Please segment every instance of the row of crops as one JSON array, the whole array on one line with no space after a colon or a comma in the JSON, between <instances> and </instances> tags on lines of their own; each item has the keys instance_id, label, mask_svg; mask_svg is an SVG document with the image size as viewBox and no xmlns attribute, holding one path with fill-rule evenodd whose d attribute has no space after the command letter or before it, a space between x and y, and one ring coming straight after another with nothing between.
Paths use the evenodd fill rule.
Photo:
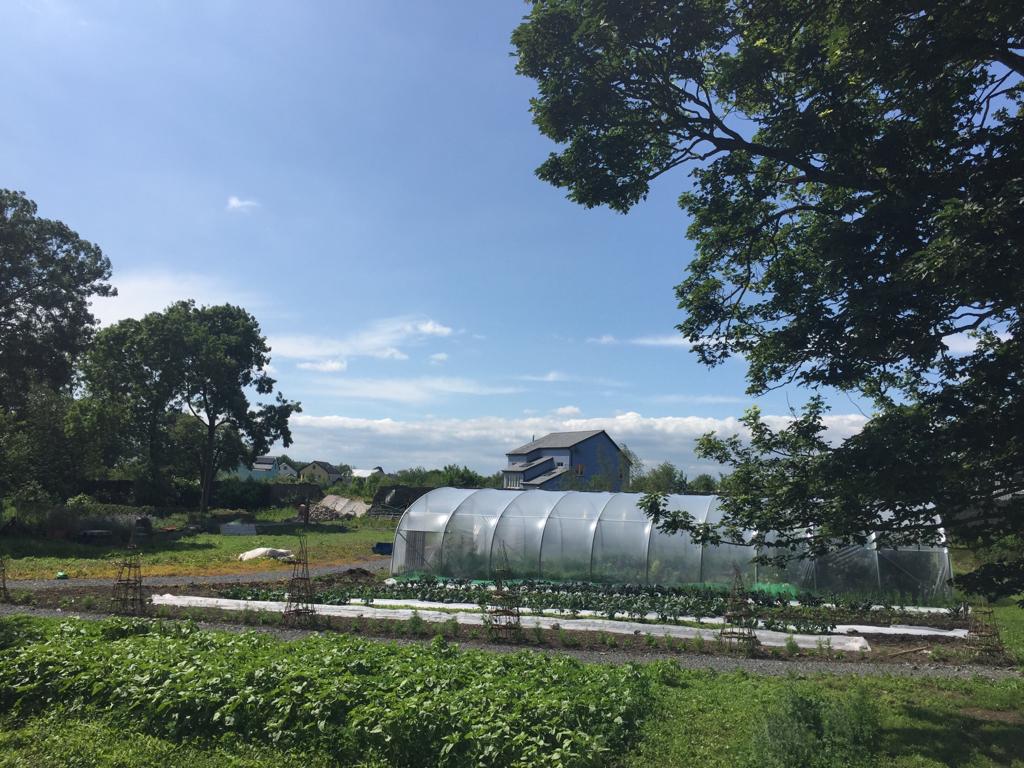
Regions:
<instances>
[{"instance_id":1,"label":"row of crops","mask_svg":"<svg viewBox=\"0 0 1024 768\"><path fill-rule=\"evenodd\" d=\"M374 761L396 766L592 766L607 752L621 750L633 735L650 702L650 674L632 666L587 666L568 658L531 654L494 655L459 651L437 639L432 646L399 646L369 642L341 635L317 635L286 643L260 633L231 634L202 631L190 625L139 620L66 621L42 636L19 633L8 618L0 621L0 715L21 718L58 710L77 716L101 714L132 729L167 738L238 738L292 750L318 752L346 765Z\"/></svg>"},{"instance_id":2,"label":"row of crops","mask_svg":"<svg viewBox=\"0 0 1024 768\"><path fill-rule=\"evenodd\" d=\"M654 613L662 623L713 617L728 617L731 623L787 631L815 633L828 632L840 623L959 625L961 620L952 613L922 615L894 606L872 607L870 601L835 596L831 598L783 591L773 592L761 589L727 591L699 586L669 588L645 585L612 585L587 582L561 583L523 581L507 586L517 593L522 607L536 611L558 611L574 617L584 611L594 611L607 618L640 621ZM320 604L342 605L357 599L371 606L374 600L390 599L486 605L492 597L489 585L476 581L423 579L391 583L335 584L318 588L313 599ZM284 588L253 585L233 585L220 591L222 597L253 600L285 600Z\"/></svg>"}]
</instances>

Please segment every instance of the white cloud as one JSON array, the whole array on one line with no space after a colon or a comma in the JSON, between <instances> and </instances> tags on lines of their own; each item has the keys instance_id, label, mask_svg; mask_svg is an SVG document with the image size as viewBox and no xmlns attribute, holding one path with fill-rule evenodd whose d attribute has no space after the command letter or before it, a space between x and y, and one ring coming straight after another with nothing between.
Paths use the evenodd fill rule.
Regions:
<instances>
[{"instance_id":1,"label":"white cloud","mask_svg":"<svg viewBox=\"0 0 1024 768\"><path fill-rule=\"evenodd\" d=\"M347 362L343 360L323 360L325 361L306 362L298 363L296 367L303 370L307 370L323 372L341 372L347 370Z\"/></svg>"},{"instance_id":2,"label":"white cloud","mask_svg":"<svg viewBox=\"0 0 1024 768\"><path fill-rule=\"evenodd\" d=\"M582 413L581 409L575 406L569 405L570 406L565 406L555 409L554 413L560 416L578 416Z\"/></svg>"},{"instance_id":3,"label":"white cloud","mask_svg":"<svg viewBox=\"0 0 1024 768\"><path fill-rule=\"evenodd\" d=\"M647 463L672 462L689 474L722 469L696 458L693 449L695 439L708 431L723 435L745 432L737 418L679 417L646 417L633 411L612 416L579 419L570 415L526 416L520 418L484 417L457 419L426 418L413 420L368 419L334 415L322 416L299 414L291 418L295 444L288 453L309 458L318 455L333 456L352 465L383 465L387 470L419 465L431 467L452 463L466 464L479 471L491 473L505 465L505 452L537 436L554 431L605 429L616 441L627 444ZM860 431L867 418L859 414L826 415L827 436L835 442ZM787 416L765 416L766 422L775 429L785 426L791 418Z\"/></svg>"},{"instance_id":4,"label":"white cloud","mask_svg":"<svg viewBox=\"0 0 1024 768\"><path fill-rule=\"evenodd\" d=\"M574 379L569 375L559 371L552 370L546 373L537 375L523 375L518 377L520 380L534 382L566 382Z\"/></svg>"},{"instance_id":5,"label":"white cloud","mask_svg":"<svg viewBox=\"0 0 1024 768\"><path fill-rule=\"evenodd\" d=\"M308 335L278 335L270 337L269 342L274 354L280 357L313 360L328 360L342 361L354 357L369 357L383 359L405 360L409 357L399 346L423 343L428 338L446 337L452 333L452 329L431 319L406 316L380 319L360 330L341 337L332 337Z\"/></svg>"},{"instance_id":6,"label":"white cloud","mask_svg":"<svg viewBox=\"0 0 1024 768\"><path fill-rule=\"evenodd\" d=\"M317 394L346 399L393 402L408 404L422 404L439 400L452 395L465 395L480 396L513 394L521 390L514 387L487 385L472 379L452 377L405 377L401 378L343 378L318 382L309 388Z\"/></svg>"},{"instance_id":7,"label":"white cloud","mask_svg":"<svg viewBox=\"0 0 1024 768\"><path fill-rule=\"evenodd\" d=\"M598 377L588 377L569 374L561 371L552 370L542 374L528 374L515 377L520 381L546 383L561 383L570 382L589 385L619 388L625 386L624 382Z\"/></svg>"},{"instance_id":8,"label":"white cloud","mask_svg":"<svg viewBox=\"0 0 1024 768\"><path fill-rule=\"evenodd\" d=\"M750 398L726 395L701 395L679 394L667 394L665 395L658 395L648 398L653 402L664 404L740 404L750 402Z\"/></svg>"},{"instance_id":9,"label":"white cloud","mask_svg":"<svg viewBox=\"0 0 1024 768\"><path fill-rule=\"evenodd\" d=\"M236 196L230 196L227 201L226 210L240 212L248 212L252 209L257 207L261 204L254 200L241 199Z\"/></svg>"},{"instance_id":10,"label":"white cloud","mask_svg":"<svg viewBox=\"0 0 1024 768\"><path fill-rule=\"evenodd\" d=\"M92 312L99 320L101 325L108 325L126 318L140 318L150 312L161 311L177 300L194 299L198 305L211 305L228 303L242 306L252 312L267 304L262 296L253 292L239 289L236 282L229 282L216 276L184 272L171 272L163 270L133 272L122 272L115 275L112 281L118 291L117 297L94 299L91 304Z\"/></svg>"},{"instance_id":11,"label":"white cloud","mask_svg":"<svg viewBox=\"0 0 1024 768\"><path fill-rule=\"evenodd\" d=\"M693 345L680 335L670 334L668 335L659 335L639 337L628 340L628 343L636 346L659 347L676 347L689 348Z\"/></svg>"},{"instance_id":12,"label":"white cloud","mask_svg":"<svg viewBox=\"0 0 1024 768\"><path fill-rule=\"evenodd\" d=\"M429 319L415 324L416 331L424 335L446 337L451 335L453 329Z\"/></svg>"},{"instance_id":13,"label":"white cloud","mask_svg":"<svg viewBox=\"0 0 1024 768\"><path fill-rule=\"evenodd\" d=\"M446 362L449 358L447 353L440 352L429 355L430 362L435 365L440 365Z\"/></svg>"},{"instance_id":14,"label":"white cloud","mask_svg":"<svg viewBox=\"0 0 1024 768\"><path fill-rule=\"evenodd\" d=\"M692 347L692 343L680 335L676 334L651 335L622 339L610 334L605 334L600 336L586 338L587 343L603 345L615 345L622 344L646 347L675 347L688 348Z\"/></svg>"}]
</instances>

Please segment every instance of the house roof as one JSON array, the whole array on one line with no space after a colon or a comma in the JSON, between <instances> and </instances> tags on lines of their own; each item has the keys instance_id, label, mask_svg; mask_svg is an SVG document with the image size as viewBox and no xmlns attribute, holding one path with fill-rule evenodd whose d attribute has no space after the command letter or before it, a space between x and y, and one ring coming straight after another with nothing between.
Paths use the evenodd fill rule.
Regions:
<instances>
[{"instance_id":1,"label":"house roof","mask_svg":"<svg viewBox=\"0 0 1024 768\"><path fill-rule=\"evenodd\" d=\"M527 454L535 450L546 449L570 448L584 441L604 432L604 430L593 430L589 431L561 432L551 433L509 452L508 455Z\"/></svg>"},{"instance_id":2,"label":"house roof","mask_svg":"<svg viewBox=\"0 0 1024 768\"><path fill-rule=\"evenodd\" d=\"M315 460L306 465L302 468L303 470L310 466L316 465L324 469L329 474L341 474L339 469L333 465L325 461Z\"/></svg>"},{"instance_id":3,"label":"house roof","mask_svg":"<svg viewBox=\"0 0 1024 768\"><path fill-rule=\"evenodd\" d=\"M549 481L554 479L563 474L570 471L568 467L559 467L539 476L523 482L523 487L528 487L541 486Z\"/></svg>"},{"instance_id":4,"label":"house roof","mask_svg":"<svg viewBox=\"0 0 1024 768\"><path fill-rule=\"evenodd\" d=\"M511 463L507 470L518 471L526 471L538 465L549 461L553 461L552 457L547 456L541 457L528 462L521 462Z\"/></svg>"}]
</instances>

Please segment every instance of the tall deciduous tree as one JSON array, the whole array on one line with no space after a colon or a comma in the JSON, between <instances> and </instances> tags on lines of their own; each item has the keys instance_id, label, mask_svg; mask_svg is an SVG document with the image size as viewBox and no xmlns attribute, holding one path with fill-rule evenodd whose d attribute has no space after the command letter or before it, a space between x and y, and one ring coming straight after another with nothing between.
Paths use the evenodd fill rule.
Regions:
<instances>
[{"instance_id":1,"label":"tall deciduous tree","mask_svg":"<svg viewBox=\"0 0 1024 768\"><path fill-rule=\"evenodd\" d=\"M631 485L631 490L647 493L676 494L682 494L687 492L687 479L685 473L678 469L671 462L663 462L644 473L634 478Z\"/></svg>"},{"instance_id":2,"label":"tall deciduous tree","mask_svg":"<svg viewBox=\"0 0 1024 768\"><path fill-rule=\"evenodd\" d=\"M138 320L126 320L101 331L85 366L85 379L91 392L122 405L134 417L135 437L151 477L158 481L166 464L196 470L201 487L200 513L208 508L216 471L236 466L239 461L250 462L279 439L286 446L292 444L288 418L300 409L299 403L286 400L279 392L273 402L252 404L249 397L273 394L275 382L266 372L271 353L256 319L243 308L227 305L198 307L191 301L183 301Z\"/></svg>"},{"instance_id":3,"label":"tall deciduous tree","mask_svg":"<svg viewBox=\"0 0 1024 768\"><path fill-rule=\"evenodd\" d=\"M70 382L78 356L90 340L96 321L90 310L90 298L115 295L115 291L108 281L111 273L109 261L97 246L85 240L62 222L38 217L36 204L22 193L0 189L0 407L14 407L23 402L33 380L57 390Z\"/></svg>"},{"instance_id":4,"label":"tall deciduous tree","mask_svg":"<svg viewBox=\"0 0 1024 768\"><path fill-rule=\"evenodd\" d=\"M301 410L299 403L286 400L279 391L274 402L251 407L248 392L266 396L273 392L275 381L265 372L270 360L270 350L255 318L242 308L229 305L198 307L190 301L176 303L166 310L167 321L180 332L183 365L182 405L202 425L203 435L200 456L202 494L199 512L204 513L209 505L212 486L217 470L223 466L225 452L238 444L237 438L245 440L250 450L249 460L266 450L279 439L286 448L291 444L289 420L293 413Z\"/></svg>"},{"instance_id":5,"label":"tall deciduous tree","mask_svg":"<svg viewBox=\"0 0 1024 768\"><path fill-rule=\"evenodd\" d=\"M103 329L98 333L85 358L83 365L84 381L89 392L100 399L117 404L130 414L131 418L126 427L126 435L132 440L141 468L141 477L147 480L150 492L158 496L165 481L162 471L167 461L171 429L175 420L175 407L180 401L184 385L184 351L180 329L165 312L153 312L140 319L127 319Z\"/></svg>"},{"instance_id":6,"label":"tall deciduous tree","mask_svg":"<svg viewBox=\"0 0 1024 768\"><path fill-rule=\"evenodd\" d=\"M757 394L787 383L861 392L875 401L875 415L860 434L837 447L822 439L823 408L815 399L789 430L773 434L754 411L746 417L753 443L705 439L702 454L737 466L727 485L725 529L814 526L822 547L862 541L872 529L895 541L905 536L937 537L933 514L961 539L983 541L1024 529L1024 334L1020 325L1024 294L1024 17L1016 3L987 0L839 3L630 0L538 0L513 37L520 72L537 80L539 93L531 106L539 129L562 146L537 170L540 178L567 188L573 201L627 211L647 194L651 181L678 166L690 167L693 184L680 198L698 254L676 292L685 315L679 329L709 367L739 353L748 361L749 392ZM1014 589L1024 568L1020 555L971 585L993 594ZM667 528L690 529L687 520L661 518Z\"/></svg>"}]
</instances>

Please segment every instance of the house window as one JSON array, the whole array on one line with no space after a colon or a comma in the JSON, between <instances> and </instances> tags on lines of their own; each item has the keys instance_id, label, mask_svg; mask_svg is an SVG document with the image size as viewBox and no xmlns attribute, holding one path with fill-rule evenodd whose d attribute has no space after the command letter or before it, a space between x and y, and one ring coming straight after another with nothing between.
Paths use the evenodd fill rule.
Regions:
<instances>
[{"instance_id":1,"label":"house window","mask_svg":"<svg viewBox=\"0 0 1024 768\"><path fill-rule=\"evenodd\" d=\"M557 462L556 465L558 467L562 467L564 466L563 462Z\"/></svg>"},{"instance_id":2,"label":"house window","mask_svg":"<svg viewBox=\"0 0 1024 768\"><path fill-rule=\"evenodd\" d=\"M575 466L575 472L577 476L583 476L584 472L584 466L583 464L579 464Z\"/></svg>"}]
</instances>

